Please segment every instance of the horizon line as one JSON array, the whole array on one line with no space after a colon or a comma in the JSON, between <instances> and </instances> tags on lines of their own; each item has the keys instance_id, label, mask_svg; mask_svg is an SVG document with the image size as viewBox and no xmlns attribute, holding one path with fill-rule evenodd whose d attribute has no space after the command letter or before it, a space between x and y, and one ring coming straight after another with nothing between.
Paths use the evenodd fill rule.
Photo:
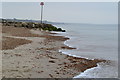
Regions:
<instances>
[{"instance_id":1,"label":"horizon line","mask_svg":"<svg viewBox=\"0 0 120 80\"><path fill-rule=\"evenodd\" d=\"M68 24L83 24L96 25L118 25L120 23L114 23L110 24L106 23L108 24L102 23L104 24L100 23L102 24L98 23L86 23L82 22L84 23L72 22L57 22L59 21L55 22L56 21L42 20L45 21L53 23L59 23L63 24L61 23ZM13 19L20 20L29 20L38 21L42 21L38 19L26 19L14 18L0 18L1 19L11 19L15 20Z\"/></svg>"}]
</instances>

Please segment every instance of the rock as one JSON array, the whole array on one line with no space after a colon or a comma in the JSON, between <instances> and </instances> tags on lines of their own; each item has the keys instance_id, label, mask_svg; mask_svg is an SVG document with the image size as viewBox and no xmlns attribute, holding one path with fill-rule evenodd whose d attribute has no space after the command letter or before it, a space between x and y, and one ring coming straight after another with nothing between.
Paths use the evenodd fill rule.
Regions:
<instances>
[{"instance_id":1,"label":"rock","mask_svg":"<svg viewBox=\"0 0 120 80\"><path fill-rule=\"evenodd\" d=\"M56 62L52 60L48 61L51 63L55 63Z\"/></svg>"},{"instance_id":2,"label":"rock","mask_svg":"<svg viewBox=\"0 0 120 80\"><path fill-rule=\"evenodd\" d=\"M66 30L62 30L62 32L66 32Z\"/></svg>"}]
</instances>

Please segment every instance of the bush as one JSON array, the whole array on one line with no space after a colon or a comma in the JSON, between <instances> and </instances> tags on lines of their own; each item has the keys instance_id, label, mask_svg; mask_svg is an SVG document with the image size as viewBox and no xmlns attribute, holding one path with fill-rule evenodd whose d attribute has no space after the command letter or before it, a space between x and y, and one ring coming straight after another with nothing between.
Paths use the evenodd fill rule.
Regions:
<instances>
[{"instance_id":1,"label":"bush","mask_svg":"<svg viewBox=\"0 0 120 80\"><path fill-rule=\"evenodd\" d=\"M58 28L57 31L62 31L62 29L60 28Z\"/></svg>"}]
</instances>

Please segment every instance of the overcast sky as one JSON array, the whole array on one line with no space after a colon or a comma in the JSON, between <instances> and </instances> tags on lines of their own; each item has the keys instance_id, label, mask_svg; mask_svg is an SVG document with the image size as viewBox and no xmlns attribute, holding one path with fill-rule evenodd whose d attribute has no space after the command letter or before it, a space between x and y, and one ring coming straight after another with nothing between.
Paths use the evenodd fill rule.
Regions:
<instances>
[{"instance_id":1,"label":"overcast sky","mask_svg":"<svg viewBox=\"0 0 120 80\"><path fill-rule=\"evenodd\" d=\"M118 3L116 2L46 2L44 6L44 15L43 20L58 22L64 22L81 23L86 23L103 24L116 24L118 21ZM27 19L40 20L40 6L38 2L3 2L2 5L2 17L5 18L10 18Z\"/></svg>"}]
</instances>

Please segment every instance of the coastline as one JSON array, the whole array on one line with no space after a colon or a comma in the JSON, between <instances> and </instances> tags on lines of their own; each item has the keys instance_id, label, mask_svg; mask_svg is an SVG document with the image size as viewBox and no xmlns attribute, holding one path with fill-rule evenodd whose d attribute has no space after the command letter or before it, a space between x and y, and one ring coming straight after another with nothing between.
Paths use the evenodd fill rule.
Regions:
<instances>
[{"instance_id":1,"label":"coastline","mask_svg":"<svg viewBox=\"0 0 120 80\"><path fill-rule=\"evenodd\" d=\"M18 34L13 34L13 32L12 31L8 33L7 31L5 33L8 35L4 35L2 36L12 37L16 39L19 38L31 41L30 43L18 44L17 45L13 50L13 48L9 50L3 50L3 63L6 63L4 64L3 65L3 77L8 78L72 78L75 76L80 74L80 72L84 72L86 70L97 66L97 63L102 62L104 62L104 60L100 60L94 59L96 60L91 60L69 56L58 51L61 49L76 49L65 45L64 46L64 41L68 40L69 38L62 36L54 36L50 34L55 34L53 33L48 32L33 30L27 29L26 35L25 35L20 31L22 29L15 28L13 29L17 30L20 33ZM24 30L24 28L22 28L23 32ZM13 27L11 27L12 30ZM9 28L8 26L7 28ZM2 30L4 31L4 29ZM6 30L8 29L5 29ZM26 32L26 29L25 30ZM3 46L4 48L4 45Z\"/></svg>"},{"instance_id":2,"label":"coastline","mask_svg":"<svg viewBox=\"0 0 120 80\"><path fill-rule=\"evenodd\" d=\"M60 27L68 31L65 33L58 33L57 35L68 37L70 38L69 40L65 41L65 43L64 44L69 46L77 48L78 49L72 50L60 50L63 54L67 54L68 55L77 57L84 58L92 60L95 59L105 60L107 61L103 63L99 63L97 67L91 68L86 70L78 75L77 74L77 78L117 78L118 76L118 58L117 53L118 55L117 44L118 44L117 37L117 26L111 26L110 28L106 25L104 25L100 27L93 26L87 25L84 26L72 24L67 25L63 24L65 25L56 25L54 26ZM97 33L91 32L91 29L99 33ZM109 33L105 35L104 35L105 33ZM111 34L114 33L116 34ZM91 38L92 37L94 38Z\"/></svg>"}]
</instances>

